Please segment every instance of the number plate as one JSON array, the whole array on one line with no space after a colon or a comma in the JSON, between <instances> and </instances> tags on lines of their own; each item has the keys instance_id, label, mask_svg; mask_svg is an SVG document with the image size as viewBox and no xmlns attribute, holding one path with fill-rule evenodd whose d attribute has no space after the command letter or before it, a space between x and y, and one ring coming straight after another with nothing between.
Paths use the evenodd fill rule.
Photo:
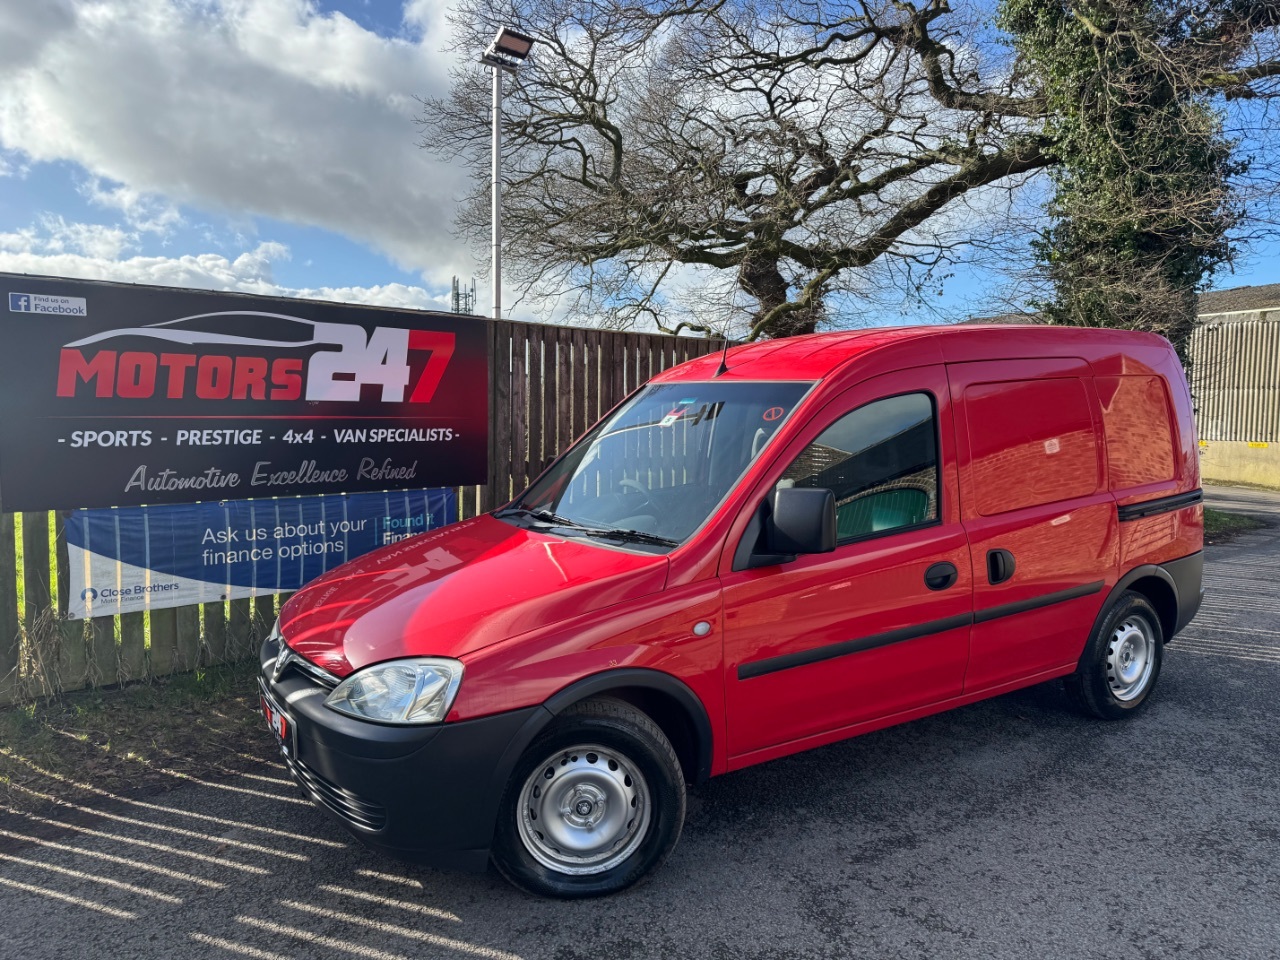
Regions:
<instances>
[{"instance_id":1,"label":"number plate","mask_svg":"<svg viewBox=\"0 0 1280 960\"><path fill-rule=\"evenodd\" d=\"M275 736L282 752L287 758L294 758L296 754L296 738L292 719L277 702L260 679L260 704L268 726Z\"/></svg>"}]
</instances>

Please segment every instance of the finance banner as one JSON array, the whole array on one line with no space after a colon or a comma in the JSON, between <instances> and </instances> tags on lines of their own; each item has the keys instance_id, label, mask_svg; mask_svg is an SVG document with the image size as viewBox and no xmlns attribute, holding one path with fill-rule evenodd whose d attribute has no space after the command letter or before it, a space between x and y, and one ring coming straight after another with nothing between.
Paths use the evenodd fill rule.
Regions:
<instances>
[{"instance_id":1,"label":"finance banner","mask_svg":"<svg viewBox=\"0 0 1280 960\"><path fill-rule=\"evenodd\" d=\"M344 562L379 547L457 520L456 491L439 489L253 501L237 501L73 511L66 523L70 573L70 618L83 618L159 609L291 591Z\"/></svg>"},{"instance_id":2,"label":"finance banner","mask_svg":"<svg viewBox=\"0 0 1280 960\"><path fill-rule=\"evenodd\" d=\"M486 479L488 420L488 326L478 317L201 291L0 274L7 306L0 357L0 503L7 512L275 497L483 483Z\"/></svg>"}]
</instances>

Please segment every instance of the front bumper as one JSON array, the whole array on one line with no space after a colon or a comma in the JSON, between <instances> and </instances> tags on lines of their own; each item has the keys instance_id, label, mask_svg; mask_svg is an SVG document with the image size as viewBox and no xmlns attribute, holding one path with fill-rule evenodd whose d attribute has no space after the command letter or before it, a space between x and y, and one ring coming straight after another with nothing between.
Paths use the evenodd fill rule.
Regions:
<instances>
[{"instance_id":1,"label":"front bumper","mask_svg":"<svg viewBox=\"0 0 1280 960\"><path fill-rule=\"evenodd\" d=\"M295 755L283 758L303 792L367 846L403 859L451 868L483 870L487 863L500 800L517 758L552 715L539 705L468 721L425 726L392 726L349 718L322 705L329 689L297 667L287 668L278 680L271 678L279 641L271 637L262 646L260 680L276 702L286 710L294 728Z\"/></svg>"}]
</instances>

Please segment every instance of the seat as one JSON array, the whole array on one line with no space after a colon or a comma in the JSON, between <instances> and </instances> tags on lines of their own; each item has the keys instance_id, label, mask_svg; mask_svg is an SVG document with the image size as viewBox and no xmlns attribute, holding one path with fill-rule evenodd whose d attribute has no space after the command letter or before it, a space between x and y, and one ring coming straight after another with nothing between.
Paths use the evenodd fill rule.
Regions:
<instances>
[{"instance_id":1,"label":"seat","mask_svg":"<svg viewBox=\"0 0 1280 960\"><path fill-rule=\"evenodd\" d=\"M837 539L841 540L859 537L877 532L916 524L925 520L928 515L928 495L918 488L903 487L864 494L837 506Z\"/></svg>"}]
</instances>

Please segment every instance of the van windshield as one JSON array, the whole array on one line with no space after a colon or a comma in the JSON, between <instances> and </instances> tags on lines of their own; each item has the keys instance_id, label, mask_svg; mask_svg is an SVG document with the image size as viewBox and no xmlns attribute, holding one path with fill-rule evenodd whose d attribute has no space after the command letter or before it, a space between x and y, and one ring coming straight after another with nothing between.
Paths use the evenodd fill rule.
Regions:
<instances>
[{"instance_id":1,"label":"van windshield","mask_svg":"<svg viewBox=\"0 0 1280 960\"><path fill-rule=\"evenodd\" d=\"M661 547L674 546L689 537L717 507L812 385L804 382L707 382L657 384L642 389L631 401L597 425L516 502L496 515L514 522L556 527L557 532Z\"/></svg>"}]
</instances>

